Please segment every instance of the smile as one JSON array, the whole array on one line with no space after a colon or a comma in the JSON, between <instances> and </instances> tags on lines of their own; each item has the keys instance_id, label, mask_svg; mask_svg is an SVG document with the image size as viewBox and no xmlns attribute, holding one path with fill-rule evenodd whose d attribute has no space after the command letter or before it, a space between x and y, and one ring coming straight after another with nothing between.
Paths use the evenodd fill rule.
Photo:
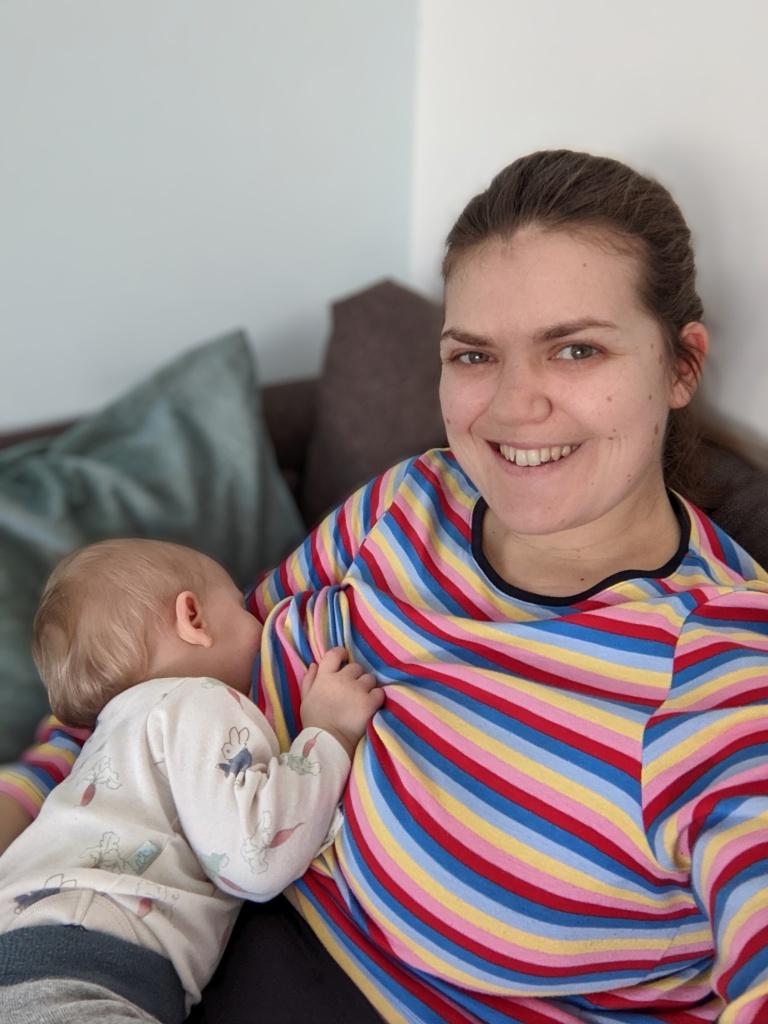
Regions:
<instances>
[{"instance_id":1,"label":"smile","mask_svg":"<svg viewBox=\"0 0 768 1024\"><path fill-rule=\"evenodd\" d=\"M515 448L501 443L497 449L505 460L521 467L533 467L552 462L556 462L569 456L581 446L568 444L537 448Z\"/></svg>"}]
</instances>

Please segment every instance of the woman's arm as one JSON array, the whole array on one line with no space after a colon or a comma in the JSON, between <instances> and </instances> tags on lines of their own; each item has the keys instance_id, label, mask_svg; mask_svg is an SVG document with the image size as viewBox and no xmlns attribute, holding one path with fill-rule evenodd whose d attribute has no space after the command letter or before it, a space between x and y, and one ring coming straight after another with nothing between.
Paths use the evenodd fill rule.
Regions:
<instances>
[{"instance_id":1,"label":"woman's arm","mask_svg":"<svg viewBox=\"0 0 768 1024\"><path fill-rule=\"evenodd\" d=\"M90 734L89 730L65 726L51 714L40 725L36 733L34 745L23 754L19 762L0 768L0 852L36 817L45 797L51 789L67 776L83 744Z\"/></svg>"},{"instance_id":2,"label":"woman's arm","mask_svg":"<svg viewBox=\"0 0 768 1024\"><path fill-rule=\"evenodd\" d=\"M678 642L671 696L648 730L645 747L652 756L646 766L650 799L647 809L649 833L659 854L675 868L688 871L695 898L709 918L716 953L710 983L723 1002L719 1024L739 1024L768 1019L768 592L735 592L715 598L691 614Z\"/></svg>"},{"instance_id":3,"label":"woman's arm","mask_svg":"<svg viewBox=\"0 0 768 1024\"><path fill-rule=\"evenodd\" d=\"M415 460L411 459L398 464L357 491L313 529L304 542L275 569L260 580L247 592L248 607L262 621L285 598L305 592L319 591L322 587L341 583L357 555L363 541L380 517L391 505L398 488Z\"/></svg>"},{"instance_id":4,"label":"woman's arm","mask_svg":"<svg viewBox=\"0 0 768 1024\"><path fill-rule=\"evenodd\" d=\"M300 683L307 666L333 647L345 647L353 655L348 626L348 607L343 588L335 585L342 582L377 522L390 507L406 475L416 460L411 459L397 465L356 492L322 522L296 551L252 589L247 596L248 608L265 623L260 662L254 684L254 699L277 735L281 749L285 750L301 730L300 706L301 700Z\"/></svg>"}]
</instances>

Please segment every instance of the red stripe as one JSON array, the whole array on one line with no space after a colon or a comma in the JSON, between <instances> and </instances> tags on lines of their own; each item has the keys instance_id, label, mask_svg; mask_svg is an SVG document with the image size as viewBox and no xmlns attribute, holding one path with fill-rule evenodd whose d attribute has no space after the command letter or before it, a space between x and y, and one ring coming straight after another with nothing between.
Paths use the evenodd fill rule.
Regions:
<instances>
[{"instance_id":1,"label":"red stripe","mask_svg":"<svg viewBox=\"0 0 768 1024\"><path fill-rule=\"evenodd\" d=\"M319 530L314 529L309 536L309 540L311 552L310 566L316 575L319 581L319 587L315 587L316 590L320 587L330 585L336 581L331 579L322 563L321 549L319 543Z\"/></svg>"},{"instance_id":2,"label":"red stripe","mask_svg":"<svg viewBox=\"0 0 768 1024\"><path fill-rule=\"evenodd\" d=\"M447 519L467 542L471 541L471 523L464 514L457 512L447 499L442 483L435 471L430 468L423 458L414 462L414 468L430 485L433 492L433 497L436 501L445 519ZM456 461L452 457L449 461Z\"/></svg>"},{"instance_id":3,"label":"red stripe","mask_svg":"<svg viewBox=\"0 0 768 1024\"><path fill-rule=\"evenodd\" d=\"M330 881L310 870L304 875L302 882L320 908L325 911L325 915L336 927L360 952L363 964L367 958L389 975L407 992L435 1013L438 1020L451 1024L466 1024L471 1019L444 998L434 989L423 984L400 962L385 954L367 938L364 934L350 919L338 897L338 889L331 887Z\"/></svg>"},{"instance_id":4,"label":"red stripe","mask_svg":"<svg viewBox=\"0 0 768 1024\"><path fill-rule=\"evenodd\" d=\"M618 915L623 919L661 921L683 920L697 914L698 910L694 905L674 911L666 911L660 907L649 910L625 910L617 911L615 907L603 907L592 898L587 901L555 895L547 889L516 876L514 870L507 870L487 860L475 850L468 847L433 818L428 818L422 806L401 783L395 769L389 772L386 752L376 736L376 744L378 760L386 774L394 792L413 819L440 847L444 849L458 862L479 876L487 879L501 888L514 893L536 904L550 907L563 913L588 914L594 917L614 918ZM404 723L431 745L435 745L427 729L419 729L416 719L409 720ZM488 776L482 776L482 782L488 783Z\"/></svg>"},{"instance_id":5,"label":"red stripe","mask_svg":"<svg viewBox=\"0 0 768 1024\"><path fill-rule=\"evenodd\" d=\"M512 691L505 696L494 693L473 682L447 675L436 666L390 661L391 668L408 678L421 678L442 684L448 690L467 695L476 703L502 713L507 717L580 751L602 762L609 764L633 779L639 779L640 764L638 757L629 754L617 747L611 747L593 740L587 733L576 731L542 716L520 704L519 695ZM365 632L365 625L361 623L360 631ZM637 744L632 743L638 755Z\"/></svg>"},{"instance_id":6,"label":"red stripe","mask_svg":"<svg viewBox=\"0 0 768 1024\"><path fill-rule=\"evenodd\" d=\"M696 508L696 521L700 530L704 535L711 548L712 552L718 560L724 563L725 559L724 553L715 531L714 525L710 518Z\"/></svg>"},{"instance_id":7,"label":"red stripe","mask_svg":"<svg viewBox=\"0 0 768 1024\"><path fill-rule=\"evenodd\" d=\"M768 860L768 841L764 841L743 851L726 864L721 872L713 879L710 891L708 904L710 919L715 920L715 905L722 889L730 883L738 875L762 859Z\"/></svg>"},{"instance_id":8,"label":"red stripe","mask_svg":"<svg viewBox=\"0 0 768 1024\"><path fill-rule=\"evenodd\" d=\"M733 606L716 603L703 605L695 611L695 617L718 620L725 622L758 622L764 624L768 621L768 595L761 595L762 603L756 606L750 605L741 605Z\"/></svg>"},{"instance_id":9,"label":"red stripe","mask_svg":"<svg viewBox=\"0 0 768 1024\"><path fill-rule=\"evenodd\" d=\"M744 735L719 748L705 761L698 763L683 774L677 776L647 805L645 818L648 823L654 822L658 816L716 764L721 764L734 753L768 742L768 729L762 729ZM722 790L732 795L738 795L739 790ZM722 800L723 796L717 797L717 790L714 796ZM697 810L696 819L700 816Z\"/></svg>"},{"instance_id":10,"label":"red stripe","mask_svg":"<svg viewBox=\"0 0 768 1024\"><path fill-rule=\"evenodd\" d=\"M756 680L740 680L738 691L726 699L715 699L712 704L707 704L703 701L689 708L689 713L696 713L745 707L762 702L768 702L768 686L760 685L755 687ZM685 713L678 710L670 710L666 712L661 712L653 715L653 726L679 717ZM716 698L716 694L710 696Z\"/></svg>"},{"instance_id":11,"label":"red stripe","mask_svg":"<svg viewBox=\"0 0 768 1024\"><path fill-rule=\"evenodd\" d=\"M705 828L708 817L720 801L734 797L742 799L751 796L765 797L766 783L764 779L759 779L751 782L738 784L718 790L702 800L696 809L696 813L691 824L689 832L689 843L692 848L697 841L701 832Z\"/></svg>"},{"instance_id":12,"label":"red stripe","mask_svg":"<svg viewBox=\"0 0 768 1024\"><path fill-rule=\"evenodd\" d=\"M345 807L349 836L381 889L400 904L415 920L419 921L432 932L447 939L458 949L476 956L484 963L525 975L532 978L560 978L571 977L576 972L585 974L606 973L617 970L647 970L651 964L657 964L657 954L650 953L647 959L640 957L630 960L619 959L614 952L608 954L611 959L604 962L596 960L589 964L568 963L562 966L546 965L533 961L504 954L471 938L465 933L455 929L414 899L395 882L375 857L359 827L351 800L346 800ZM379 759L390 783L396 785L391 766L384 763ZM411 814L419 812L418 804L409 800Z\"/></svg>"},{"instance_id":13,"label":"red stripe","mask_svg":"<svg viewBox=\"0 0 768 1024\"><path fill-rule=\"evenodd\" d=\"M446 642L450 645L480 656L486 663L486 667L497 666L524 679L559 688L571 692L604 698L614 695L616 690L616 680L606 680L605 689L585 683L580 683L557 674L552 670L542 670L521 660L481 642L462 638L460 644L447 632L416 609L400 599L394 598L402 617L408 620L427 637ZM382 655L389 654L376 640L360 617L355 621L355 628L366 632L369 642ZM635 705L655 708L659 703L658 698L635 696L626 700ZM366 554L366 563L371 569L375 563L370 562ZM609 668L616 670L621 667L613 665ZM384 657L385 662L389 663L389 657Z\"/></svg>"},{"instance_id":14,"label":"red stripe","mask_svg":"<svg viewBox=\"0 0 768 1024\"><path fill-rule=\"evenodd\" d=\"M678 673L722 654L736 652L746 655L752 654L764 658L768 650L764 653L757 651L752 647L739 642L722 640L722 641L710 642L695 649L676 656L674 662L674 671Z\"/></svg>"},{"instance_id":15,"label":"red stripe","mask_svg":"<svg viewBox=\"0 0 768 1024\"><path fill-rule=\"evenodd\" d=\"M369 491L369 521L364 523L364 532L368 533L381 514L381 493L384 476L380 475L370 484Z\"/></svg>"},{"instance_id":16,"label":"red stripe","mask_svg":"<svg viewBox=\"0 0 768 1024\"><path fill-rule=\"evenodd\" d=\"M617 617L605 618L598 613L589 613L585 615L581 612L575 615L564 616L562 621L586 631L594 630L616 636L647 640L666 646L673 646L677 643L678 634L676 630L666 630L660 627L652 626L646 626L621 618L618 610Z\"/></svg>"},{"instance_id":17,"label":"red stripe","mask_svg":"<svg viewBox=\"0 0 768 1024\"><path fill-rule=\"evenodd\" d=\"M421 562L432 580L440 584L442 588L472 619L482 621L488 619L488 615L468 598L441 570L421 538L419 537L413 524L407 519L403 510L394 505L390 511L392 517L409 540L412 548L418 557L413 559L416 563Z\"/></svg>"},{"instance_id":18,"label":"red stripe","mask_svg":"<svg viewBox=\"0 0 768 1024\"><path fill-rule=\"evenodd\" d=\"M370 574L377 589L387 594L388 590L388 584L373 555L369 547L363 547L359 553Z\"/></svg>"},{"instance_id":19,"label":"red stripe","mask_svg":"<svg viewBox=\"0 0 768 1024\"><path fill-rule=\"evenodd\" d=\"M345 549L345 560L349 565L354 558L355 550L353 546L348 520L349 503L345 503L339 510L336 522L341 538L342 544Z\"/></svg>"},{"instance_id":20,"label":"red stripe","mask_svg":"<svg viewBox=\"0 0 768 1024\"><path fill-rule=\"evenodd\" d=\"M467 754L455 747L451 747L438 735L430 731L424 724L414 717L404 713L400 717L423 742L436 751L451 764L514 805L520 807L557 826L580 840L590 843L607 857L621 864L655 887L663 889L670 887L669 881L658 877L649 867L637 861L625 850L578 818L558 810L552 805L535 797L529 792L505 779L482 768Z\"/></svg>"},{"instance_id":21,"label":"red stripe","mask_svg":"<svg viewBox=\"0 0 768 1024\"><path fill-rule=\"evenodd\" d=\"M756 932L741 949L738 956L731 965L717 981L717 990L729 1001L742 993L738 991L732 994L729 990L735 976L751 960L759 954L764 954L768 943L768 924ZM750 1009L754 1011L768 1006L768 996L762 996ZM752 1021L765 1020L765 1018L753 1016Z\"/></svg>"}]
</instances>

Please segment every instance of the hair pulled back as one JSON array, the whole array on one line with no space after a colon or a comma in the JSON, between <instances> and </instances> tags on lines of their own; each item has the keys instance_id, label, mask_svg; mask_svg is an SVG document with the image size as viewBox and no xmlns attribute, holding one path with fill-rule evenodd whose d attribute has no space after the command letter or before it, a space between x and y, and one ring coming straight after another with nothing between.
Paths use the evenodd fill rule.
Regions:
<instances>
[{"instance_id":1,"label":"hair pulled back","mask_svg":"<svg viewBox=\"0 0 768 1024\"><path fill-rule=\"evenodd\" d=\"M578 232L592 230L601 236L601 240L635 256L638 264L638 297L647 311L657 320L664 334L670 367L683 367L698 380L700 369L697 357L681 342L680 331L687 323L702 320L703 306L695 286L696 271L689 227L670 193L660 184L613 159L567 150L544 150L519 158L496 175L487 190L471 199L448 234L442 274L446 281L465 255L491 239L510 239L518 230L535 225L545 229ZM686 409L671 411L665 440L664 465L667 483L696 498L697 480L692 457L700 438L694 420Z\"/></svg>"}]
</instances>

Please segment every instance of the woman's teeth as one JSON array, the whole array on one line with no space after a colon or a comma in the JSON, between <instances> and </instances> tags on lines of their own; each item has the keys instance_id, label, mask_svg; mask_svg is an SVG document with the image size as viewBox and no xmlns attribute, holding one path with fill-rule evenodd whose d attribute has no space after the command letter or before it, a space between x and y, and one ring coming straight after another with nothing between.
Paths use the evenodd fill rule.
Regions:
<instances>
[{"instance_id":1,"label":"woman's teeth","mask_svg":"<svg viewBox=\"0 0 768 1024\"><path fill-rule=\"evenodd\" d=\"M568 456L580 446L578 445L568 445L531 449L520 449L501 444L499 450L502 456L508 461L522 467L538 466L551 461L557 461Z\"/></svg>"}]
</instances>

